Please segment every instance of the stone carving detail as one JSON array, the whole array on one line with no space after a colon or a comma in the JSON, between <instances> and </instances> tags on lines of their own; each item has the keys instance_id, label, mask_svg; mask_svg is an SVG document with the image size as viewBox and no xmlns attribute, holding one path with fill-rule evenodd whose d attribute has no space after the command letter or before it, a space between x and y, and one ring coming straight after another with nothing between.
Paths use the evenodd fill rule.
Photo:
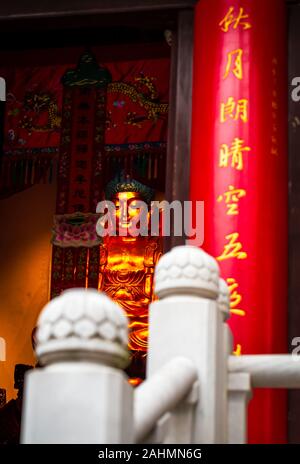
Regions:
<instances>
[{"instance_id":1,"label":"stone carving detail","mask_svg":"<svg viewBox=\"0 0 300 464\"><path fill-rule=\"evenodd\" d=\"M71 360L75 357L85 360L103 360L108 357L111 365L127 365L128 322L125 314L122 309L104 294L92 289L72 289L66 291L49 302L42 311L38 321L36 354L42 364L47 364L61 360Z\"/></svg>"},{"instance_id":2,"label":"stone carving detail","mask_svg":"<svg viewBox=\"0 0 300 464\"><path fill-rule=\"evenodd\" d=\"M216 260L201 249L193 246L181 246L173 248L170 252L162 256L156 267L155 274L155 291L159 298L163 298L167 296L179 294L192 294L208 298L216 299L219 291L219 268Z\"/></svg>"},{"instance_id":3,"label":"stone carving detail","mask_svg":"<svg viewBox=\"0 0 300 464\"><path fill-rule=\"evenodd\" d=\"M219 308L221 312L223 315L224 321L228 320L230 316L230 294L228 286L225 280L221 278L219 280L219 293L218 302Z\"/></svg>"}]
</instances>

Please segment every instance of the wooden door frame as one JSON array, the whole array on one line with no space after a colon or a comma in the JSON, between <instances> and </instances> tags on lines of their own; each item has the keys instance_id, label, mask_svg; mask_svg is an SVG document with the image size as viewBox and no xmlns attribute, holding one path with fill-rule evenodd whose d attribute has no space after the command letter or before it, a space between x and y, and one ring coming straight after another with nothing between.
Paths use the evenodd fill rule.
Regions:
<instances>
[{"instance_id":1,"label":"wooden door frame","mask_svg":"<svg viewBox=\"0 0 300 464\"><path fill-rule=\"evenodd\" d=\"M166 199L170 202L178 200L183 204L184 201L189 199L190 173L190 149L192 114L192 100L193 46L194 20L194 11L192 10L183 10L178 13L177 31L174 35L174 42L172 46L171 63L170 98L168 129L167 158L166 171ZM185 241L185 236L176 237L171 232L171 237L165 237L165 252L174 246L183 245Z\"/></svg>"},{"instance_id":2,"label":"wooden door frame","mask_svg":"<svg viewBox=\"0 0 300 464\"><path fill-rule=\"evenodd\" d=\"M288 73L289 93L288 97L289 109L289 113L288 117L289 121L289 146L288 150L289 156L289 223L288 244L289 252L288 259L289 263L288 308L288 342L289 352L293 347L292 342L293 338L300 336L300 313L299 306L300 302L299 293L300 257L300 164L299 160L300 144L300 128L299 124L300 112L300 103L292 100L291 95L292 89L291 82L293 78L300 75L300 58L299 54L300 42L300 33L299 29L300 17L300 5L297 1L290 4L288 8L288 22L289 26L288 31ZM295 444L300 442L300 390L294 390L288 392L288 441Z\"/></svg>"},{"instance_id":3,"label":"wooden door frame","mask_svg":"<svg viewBox=\"0 0 300 464\"><path fill-rule=\"evenodd\" d=\"M3 2L0 5L0 21L9 21L29 19L31 20L35 18L40 19L48 18L93 15L132 13L167 10L179 10L189 8L193 8L197 0L86 0L82 3L75 0L45 0L42 2L39 0L31 0L29 4L24 2L24 0L15 0L12 2Z\"/></svg>"}]
</instances>

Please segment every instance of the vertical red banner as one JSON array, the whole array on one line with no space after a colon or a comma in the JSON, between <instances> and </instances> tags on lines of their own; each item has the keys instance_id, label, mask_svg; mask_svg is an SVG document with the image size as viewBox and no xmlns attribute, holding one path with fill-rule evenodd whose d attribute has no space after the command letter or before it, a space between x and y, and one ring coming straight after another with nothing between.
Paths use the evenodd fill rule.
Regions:
<instances>
[{"instance_id":1,"label":"vertical red banner","mask_svg":"<svg viewBox=\"0 0 300 464\"><path fill-rule=\"evenodd\" d=\"M205 231L204 248L219 260L222 276L226 279L230 289L231 327L234 334L235 354L285 353L287 349L287 209L287 94L286 31L285 0L201 0L196 7L195 30L193 106L191 177L191 200L205 200ZM286 440L287 417L285 392L256 391L250 406L249 441L259 443L280 443Z\"/></svg>"}]
</instances>

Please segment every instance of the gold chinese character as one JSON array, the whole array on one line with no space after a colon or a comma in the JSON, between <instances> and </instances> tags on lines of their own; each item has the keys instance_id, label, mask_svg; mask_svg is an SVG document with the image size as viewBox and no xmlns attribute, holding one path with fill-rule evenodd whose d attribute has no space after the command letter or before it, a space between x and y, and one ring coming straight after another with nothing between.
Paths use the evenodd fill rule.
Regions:
<instances>
[{"instance_id":1,"label":"gold chinese character","mask_svg":"<svg viewBox=\"0 0 300 464\"><path fill-rule=\"evenodd\" d=\"M230 242L224 246L224 248L223 252L220 256L216 258L219 261L223 261L227 259L236 258L240 260L248 258L247 257L247 253L243 251L242 250L243 246L242 246L241 242L237 241L239 238L239 233L231 233L224 238Z\"/></svg>"},{"instance_id":2,"label":"gold chinese character","mask_svg":"<svg viewBox=\"0 0 300 464\"><path fill-rule=\"evenodd\" d=\"M243 316L242 317L246 315L246 312L243 310L238 308L238 307L242 300L242 296L238 293L237 288L238 290L239 285L234 278L226 278L230 294L230 312L235 315L239 316Z\"/></svg>"},{"instance_id":3,"label":"gold chinese character","mask_svg":"<svg viewBox=\"0 0 300 464\"><path fill-rule=\"evenodd\" d=\"M244 9L240 6L238 15L234 16L234 7L230 7L226 15L219 24L220 27L221 25L221 30L224 32L228 32L231 25L233 26L233 29L237 29L240 25L245 31L253 26L249 23L251 22L243 21L249 18L249 14L244 14Z\"/></svg>"},{"instance_id":4,"label":"gold chinese character","mask_svg":"<svg viewBox=\"0 0 300 464\"><path fill-rule=\"evenodd\" d=\"M232 51L227 54L227 63L225 73L223 77L223 80L227 78L232 68L232 73L240 80L242 80L243 76L243 69L242 60L243 50L241 49L237 49Z\"/></svg>"},{"instance_id":5,"label":"gold chinese character","mask_svg":"<svg viewBox=\"0 0 300 464\"><path fill-rule=\"evenodd\" d=\"M274 155L278 156L278 149L276 147L272 147L271 150L271 154Z\"/></svg>"},{"instance_id":6,"label":"gold chinese character","mask_svg":"<svg viewBox=\"0 0 300 464\"><path fill-rule=\"evenodd\" d=\"M241 356L242 352L242 348L240 344L237 344L236 348L233 352L233 355L237 356Z\"/></svg>"},{"instance_id":7,"label":"gold chinese character","mask_svg":"<svg viewBox=\"0 0 300 464\"><path fill-rule=\"evenodd\" d=\"M222 144L220 148L219 167L228 167L230 158L231 158L231 167L232 167L238 170L243 170L243 153L252 150L247 146L243 146L244 142L243 139L235 138L230 147L226 144Z\"/></svg>"},{"instance_id":8,"label":"gold chinese character","mask_svg":"<svg viewBox=\"0 0 300 464\"><path fill-rule=\"evenodd\" d=\"M233 186L231 184L228 188L228 190L223 195L219 195L217 201L220 202L224 199L225 203L227 207L227 215L237 215L239 214L238 205L239 199L245 196L246 196L246 190L242 189L237 189Z\"/></svg>"},{"instance_id":9,"label":"gold chinese character","mask_svg":"<svg viewBox=\"0 0 300 464\"><path fill-rule=\"evenodd\" d=\"M229 97L226 103L221 103L220 119L222 123L226 122L230 117L236 121L240 118L244 123L248 122L248 100L246 99L241 99L236 102L233 97Z\"/></svg>"}]
</instances>

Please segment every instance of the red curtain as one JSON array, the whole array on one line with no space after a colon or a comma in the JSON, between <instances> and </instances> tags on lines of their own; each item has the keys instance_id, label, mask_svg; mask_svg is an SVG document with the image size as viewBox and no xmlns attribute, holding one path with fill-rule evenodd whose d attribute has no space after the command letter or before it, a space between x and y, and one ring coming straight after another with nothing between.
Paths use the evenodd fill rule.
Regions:
<instances>
[{"instance_id":1,"label":"red curtain","mask_svg":"<svg viewBox=\"0 0 300 464\"><path fill-rule=\"evenodd\" d=\"M0 68L0 75L6 79L7 89L4 140L4 152L0 175L0 195L7 196L39 182L51 182L57 166L61 133L63 88L61 79L67 70L75 68L83 50L59 50L53 57L53 50L48 52L50 64L46 62L40 52L32 51L16 56L14 61L10 55L2 57L2 63L9 62ZM112 62L102 58L103 49L95 47L93 53L98 63L105 67L111 75L112 80L107 89L107 100L105 122L104 150L108 161L108 175L114 171L116 166L120 164L120 156L124 154L129 157L141 154L136 159L137 170L144 174L149 171L144 154L151 154L153 165L156 157L163 157L166 150L169 80L169 69L170 61L164 52L162 57L142 59L117 59ZM150 52L145 45L145 55Z\"/></svg>"},{"instance_id":2,"label":"red curtain","mask_svg":"<svg viewBox=\"0 0 300 464\"><path fill-rule=\"evenodd\" d=\"M107 99L107 124L105 138L105 144L110 145L149 142L166 141L167 115L167 107L158 112L158 104L168 103L169 81L169 70L170 62L168 58L129 61L103 62L96 47L93 52L98 62L111 73L113 84L108 88ZM0 68L0 75L6 79L7 89L7 103L6 110L4 152L14 154L18 150L33 149L59 146L63 87L60 80L66 71L76 67L77 61L71 62L66 61L66 64L57 64L38 66L18 66L18 63ZM79 59L82 52L78 51L76 58ZM37 54L37 63L39 58Z\"/></svg>"}]
</instances>

